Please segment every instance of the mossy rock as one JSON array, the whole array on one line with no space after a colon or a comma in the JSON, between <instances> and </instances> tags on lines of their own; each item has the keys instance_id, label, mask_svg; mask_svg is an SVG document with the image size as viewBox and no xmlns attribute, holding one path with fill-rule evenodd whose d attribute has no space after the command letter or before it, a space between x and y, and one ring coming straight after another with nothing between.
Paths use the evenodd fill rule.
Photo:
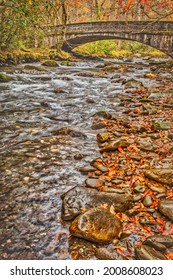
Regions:
<instances>
[{"instance_id":1,"label":"mossy rock","mask_svg":"<svg viewBox=\"0 0 173 280\"><path fill-rule=\"evenodd\" d=\"M58 65L56 61L54 60L46 60L42 62L43 67L44 66L53 67L57 67Z\"/></svg>"},{"instance_id":2,"label":"mossy rock","mask_svg":"<svg viewBox=\"0 0 173 280\"><path fill-rule=\"evenodd\" d=\"M0 83L4 83L2 82L6 83L4 82L9 82L13 80L14 79L10 76L4 73L0 73Z\"/></svg>"},{"instance_id":3,"label":"mossy rock","mask_svg":"<svg viewBox=\"0 0 173 280\"><path fill-rule=\"evenodd\" d=\"M45 68L37 66L31 65L25 65L24 68L24 70L35 71L43 72L47 71Z\"/></svg>"},{"instance_id":4,"label":"mossy rock","mask_svg":"<svg viewBox=\"0 0 173 280\"><path fill-rule=\"evenodd\" d=\"M71 62L67 60L68 61L63 61L62 60L61 65L70 66L75 66L75 63Z\"/></svg>"}]
</instances>

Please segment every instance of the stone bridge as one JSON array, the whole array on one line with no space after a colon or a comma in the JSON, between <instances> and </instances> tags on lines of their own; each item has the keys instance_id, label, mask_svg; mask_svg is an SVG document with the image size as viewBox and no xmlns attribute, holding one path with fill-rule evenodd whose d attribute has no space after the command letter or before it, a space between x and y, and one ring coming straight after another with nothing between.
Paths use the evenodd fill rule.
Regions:
<instances>
[{"instance_id":1,"label":"stone bridge","mask_svg":"<svg viewBox=\"0 0 173 280\"><path fill-rule=\"evenodd\" d=\"M88 23L68 24L64 27L61 25L54 27L50 28L47 36L44 41L45 46L51 47L56 46L63 40L62 48L64 51L71 52L76 47L83 44L90 42L101 40L108 40L112 39L125 40L129 40L139 42L148 45L161 51L165 53L169 56L173 57L173 22L169 21L127 21L129 22L121 21L111 21L107 22L94 22Z\"/></svg>"}]
</instances>

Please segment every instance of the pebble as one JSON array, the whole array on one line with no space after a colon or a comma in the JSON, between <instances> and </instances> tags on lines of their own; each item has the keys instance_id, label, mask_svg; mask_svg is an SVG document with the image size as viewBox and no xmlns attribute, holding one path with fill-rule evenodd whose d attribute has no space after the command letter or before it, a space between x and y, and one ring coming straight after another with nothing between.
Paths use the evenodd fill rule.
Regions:
<instances>
[{"instance_id":1,"label":"pebble","mask_svg":"<svg viewBox=\"0 0 173 280\"><path fill-rule=\"evenodd\" d=\"M150 196L145 196L144 200L143 201L144 206L148 207L152 205L153 201L152 197Z\"/></svg>"}]
</instances>

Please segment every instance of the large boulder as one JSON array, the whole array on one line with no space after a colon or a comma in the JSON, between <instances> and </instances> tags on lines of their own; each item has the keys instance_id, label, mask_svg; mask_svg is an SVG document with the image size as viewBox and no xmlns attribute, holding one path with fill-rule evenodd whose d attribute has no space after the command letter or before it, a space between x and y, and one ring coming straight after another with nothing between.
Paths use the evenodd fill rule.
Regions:
<instances>
[{"instance_id":1,"label":"large boulder","mask_svg":"<svg viewBox=\"0 0 173 280\"><path fill-rule=\"evenodd\" d=\"M137 246L135 249L135 259L140 260L167 260L167 259L164 254L160 253L162 252L157 251L149 246L147 245L143 245L141 246Z\"/></svg>"},{"instance_id":2,"label":"large boulder","mask_svg":"<svg viewBox=\"0 0 173 280\"><path fill-rule=\"evenodd\" d=\"M75 236L78 237L83 238L90 241L107 243L112 241L118 238L120 233L122 232L122 225L120 220L113 214L108 211L108 210L101 207L96 207L98 208L93 208L84 213L80 215L71 223L70 228L70 233Z\"/></svg>"},{"instance_id":3,"label":"large boulder","mask_svg":"<svg viewBox=\"0 0 173 280\"><path fill-rule=\"evenodd\" d=\"M62 218L65 220L71 220L73 219L81 213L82 213L83 209L87 209L87 210L91 208L106 204L108 207L113 206L115 212L124 212L129 209L130 203L132 200L132 195L128 194L118 194L114 193L98 192L97 190L83 187L74 187L74 188L70 190L63 195L62 196L63 201L62 204Z\"/></svg>"},{"instance_id":4,"label":"large boulder","mask_svg":"<svg viewBox=\"0 0 173 280\"><path fill-rule=\"evenodd\" d=\"M162 169L160 168L156 169L152 168L154 169L146 170L144 172L145 176L158 182L166 184L171 185L173 184L173 169L166 168Z\"/></svg>"},{"instance_id":5,"label":"large boulder","mask_svg":"<svg viewBox=\"0 0 173 280\"><path fill-rule=\"evenodd\" d=\"M163 200L159 201L159 203L158 207L160 212L167 217L172 221L173 221L173 199L171 200Z\"/></svg>"}]
</instances>

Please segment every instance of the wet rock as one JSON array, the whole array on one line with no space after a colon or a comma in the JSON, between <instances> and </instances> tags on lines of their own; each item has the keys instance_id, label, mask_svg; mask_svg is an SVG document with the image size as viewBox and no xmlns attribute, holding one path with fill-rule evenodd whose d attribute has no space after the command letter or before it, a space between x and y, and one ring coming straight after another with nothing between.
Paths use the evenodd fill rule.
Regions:
<instances>
[{"instance_id":1,"label":"wet rock","mask_svg":"<svg viewBox=\"0 0 173 280\"><path fill-rule=\"evenodd\" d=\"M104 172L108 172L109 170L106 166L101 163L102 161L103 160L97 159L99 160L95 160L91 163L93 167L94 167L100 171L104 173ZM101 162L99 162L100 160Z\"/></svg>"},{"instance_id":2,"label":"wet rock","mask_svg":"<svg viewBox=\"0 0 173 280\"><path fill-rule=\"evenodd\" d=\"M155 250L149 246L147 245L143 245L141 246L137 246L135 249L135 258L138 260L167 260L167 258L161 253Z\"/></svg>"},{"instance_id":3,"label":"wet rock","mask_svg":"<svg viewBox=\"0 0 173 280\"><path fill-rule=\"evenodd\" d=\"M173 184L173 170L171 169L162 169L158 168L158 169L145 170L144 172L145 176L158 182L166 184L171 185Z\"/></svg>"},{"instance_id":4,"label":"wet rock","mask_svg":"<svg viewBox=\"0 0 173 280\"><path fill-rule=\"evenodd\" d=\"M122 84L125 84L125 89L132 88L139 89L144 88L144 86L142 82L138 81L136 81L135 79L131 79Z\"/></svg>"},{"instance_id":5,"label":"wet rock","mask_svg":"<svg viewBox=\"0 0 173 280\"><path fill-rule=\"evenodd\" d=\"M149 187L152 191L160 193L166 193L166 187L161 185L160 186L148 185L148 189Z\"/></svg>"},{"instance_id":6,"label":"wet rock","mask_svg":"<svg viewBox=\"0 0 173 280\"><path fill-rule=\"evenodd\" d=\"M87 174L89 172L94 172L96 169L92 167L82 167L78 169L80 170L79 171L84 174Z\"/></svg>"},{"instance_id":7,"label":"wet rock","mask_svg":"<svg viewBox=\"0 0 173 280\"><path fill-rule=\"evenodd\" d=\"M91 259L95 254L96 246L95 244L83 239L72 236L71 237L69 240L69 251L72 259L83 260Z\"/></svg>"},{"instance_id":8,"label":"wet rock","mask_svg":"<svg viewBox=\"0 0 173 280\"><path fill-rule=\"evenodd\" d=\"M134 191L140 193L144 193L146 191L147 187L147 186L138 182L135 182L134 187Z\"/></svg>"},{"instance_id":9,"label":"wet rock","mask_svg":"<svg viewBox=\"0 0 173 280\"><path fill-rule=\"evenodd\" d=\"M164 252L166 251L167 247L159 242L158 242L152 238L150 237L148 238L147 238L143 244L146 245L147 245L159 251Z\"/></svg>"},{"instance_id":10,"label":"wet rock","mask_svg":"<svg viewBox=\"0 0 173 280\"><path fill-rule=\"evenodd\" d=\"M93 114L92 117L96 116L101 117L108 119L111 119L112 115L108 112L101 110L103 111L99 111Z\"/></svg>"},{"instance_id":11,"label":"wet rock","mask_svg":"<svg viewBox=\"0 0 173 280\"><path fill-rule=\"evenodd\" d=\"M146 241L148 240L154 242L152 243L158 242L156 243L160 243L167 247L168 247L168 248L173 246L173 235L153 235L155 236L150 236L150 237L146 239Z\"/></svg>"},{"instance_id":12,"label":"wet rock","mask_svg":"<svg viewBox=\"0 0 173 280\"><path fill-rule=\"evenodd\" d=\"M79 131L77 131L67 127L62 127L64 128L61 128L52 132L53 135L70 135L72 137L77 137L85 139L88 137L83 133Z\"/></svg>"},{"instance_id":13,"label":"wet rock","mask_svg":"<svg viewBox=\"0 0 173 280\"><path fill-rule=\"evenodd\" d=\"M80 72L82 73L78 73L77 75L83 77L94 77L94 73L90 72Z\"/></svg>"},{"instance_id":14,"label":"wet rock","mask_svg":"<svg viewBox=\"0 0 173 280\"><path fill-rule=\"evenodd\" d=\"M36 72L34 71L41 72L46 72L48 71L44 68L39 66L29 65L25 65L23 69L25 70L23 71Z\"/></svg>"},{"instance_id":15,"label":"wet rock","mask_svg":"<svg viewBox=\"0 0 173 280\"><path fill-rule=\"evenodd\" d=\"M42 64L43 66L54 67L58 66L58 63L54 60L46 60L42 62Z\"/></svg>"},{"instance_id":16,"label":"wet rock","mask_svg":"<svg viewBox=\"0 0 173 280\"><path fill-rule=\"evenodd\" d=\"M101 147L101 152L106 152L113 151L118 150L116 149L120 146L123 148L127 147L129 144L126 139L125 139L119 138L121 139L118 139L111 141L102 148Z\"/></svg>"},{"instance_id":17,"label":"wet rock","mask_svg":"<svg viewBox=\"0 0 173 280\"><path fill-rule=\"evenodd\" d=\"M97 138L98 142L102 142L101 143L105 142L109 140L111 136L112 136L114 135L108 132L102 132L104 133L99 133L97 134Z\"/></svg>"},{"instance_id":18,"label":"wet rock","mask_svg":"<svg viewBox=\"0 0 173 280\"><path fill-rule=\"evenodd\" d=\"M146 138L142 138L138 141L136 142L139 144L139 148L142 150L147 151L153 151L153 144L152 140L148 137Z\"/></svg>"},{"instance_id":19,"label":"wet rock","mask_svg":"<svg viewBox=\"0 0 173 280\"><path fill-rule=\"evenodd\" d=\"M65 60L61 62L61 65L68 66L75 66L75 63L68 60Z\"/></svg>"},{"instance_id":20,"label":"wet rock","mask_svg":"<svg viewBox=\"0 0 173 280\"><path fill-rule=\"evenodd\" d=\"M144 200L143 201L144 206L148 207L152 205L153 201L152 197L150 196L145 196Z\"/></svg>"},{"instance_id":21,"label":"wet rock","mask_svg":"<svg viewBox=\"0 0 173 280\"><path fill-rule=\"evenodd\" d=\"M158 207L160 212L167 217L172 221L173 221L173 200L163 200L159 201Z\"/></svg>"},{"instance_id":22,"label":"wet rock","mask_svg":"<svg viewBox=\"0 0 173 280\"><path fill-rule=\"evenodd\" d=\"M65 93L65 91L63 89L59 88L54 88L53 91L55 93Z\"/></svg>"},{"instance_id":23,"label":"wet rock","mask_svg":"<svg viewBox=\"0 0 173 280\"><path fill-rule=\"evenodd\" d=\"M134 160L139 161L141 160L141 157L137 155L130 155L130 158Z\"/></svg>"},{"instance_id":24,"label":"wet rock","mask_svg":"<svg viewBox=\"0 0 173 280\"><path fill-rule=\"evenodd\" d=\"M61 197L63 201L62 204L62 218L65 220L71 220L81 213L82 213L82 209L88 209L99 206L105 204L109 207L113 205L115 212L124 212L129 209L130 205L130 203L132 200L132 196L130 195L101 192L98 192L97 190L81 187L75 187L67 192Z\"/></svg>"},{"instance_id":25,"label":"wet rock","mask_svg":"<svg viewBox=\"0 0 173 280\"><path fill-rule=\"evenodd\" d=\"M12 81L14 79L12 77L4 73L0 73L0 83L4 83Z\"/></svg>"},{"instance_id":26,"label":"wet rock","mask_svg":"<svg viewBox=\"0 0 173 280\"><path fill-rule=\"evenodd\" d=\"M151 127L152 130L157 131L164 130L168 130L172 127L173 123L173 122L163 121L161 122L155 122Z\"/></svg>"},{"instance_id":27,"label":"wet rock","mask_svg":"<svg viewBox=\"0 0 173 280\"><path fill-rule=\"evenodd\" d=\"M103 123L94 123L91 127L91 129L96 130L102 129L106 127L107 126Z\"/></svg>"},{"instance_id":28,"label":"wet rock","mask_svg":"<svg viewBox=\"0 0 173 280\"><path fill-rule=\"evenodd\" d=\"M144 197L140 194L134 194L133 197L133 201L135 202L140 200Z\"/></svg>"},{"instance_id":29,"label":"wet rock","mask_svg":"<svg viewBox=\"0 0 173 280\"><path fill-rule=\"evenodd\" d=\"M113 241L114 239L118 239L119 235L122 231L122 225L120 220L114 215L104 208L99 207L97 208L93 208L82 214L75 219L71 224L69 229L71 234L77 237L83 238L90 241L107 243Z\"/></svg>"},{"instance_id":30,"label":"wet rock","mask_svg":"<svg viewBox=\"0 0 173 280\"><path fill-rule=\"evenodd\" d=\"M97 259L102 260L127 260L127 258L119 254L115 251L112 251L112 252L106 248L97 248L95 254L97 258Z\"/></svg>"},{"instance_id":31,"label":"wet rock","mask_svg":"<svg viewBox=\"0 0 173 280\"><path fill-rule=\"evenodd\" d=\"M95 178L89 178L85 180L86 186L92 188L96 189L102 186L104 183L103 181Z\"/></svg>"}]
</instances>

